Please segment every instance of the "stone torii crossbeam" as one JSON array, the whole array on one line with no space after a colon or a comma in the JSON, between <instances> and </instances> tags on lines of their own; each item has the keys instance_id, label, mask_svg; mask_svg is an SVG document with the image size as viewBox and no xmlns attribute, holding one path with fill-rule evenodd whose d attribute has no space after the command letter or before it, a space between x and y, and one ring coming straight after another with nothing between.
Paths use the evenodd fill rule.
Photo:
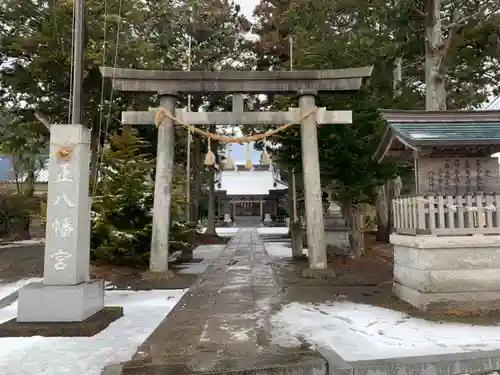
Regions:
<instances>
[{"instance_id":1,"label":"stone torii crossbeam","mask_svg":"<svg viewBox=\"0 0 500 375\"><path fill-rule=\"evenodd\" d=\"M191 125L273 125L296 121L315 108L315 97L318 91L355 91L360 88L363 80L371 75L373 67L366 67L336 70L316 71L271 72L257 71L189 72L179 71L150 71L102 67L101 72L103 76L111 78L114 90L141 92L158 92L160 99L160 106L180 120ZM309 259L309 268L304 271L304 276L315 277L326 277L334 274L327 267L317 136L317 124L352 124L352 116L350 111L327 111L323 108L318 108L315 114L300 119L306 213ZM153 214L153 232L152 236L150 270L154 272L164 272L168 270L168 246L170 213L174 134L175 121L167 116L158 129L158 145ZM194 112L175 108L180 93L208 93L210 92L233 93L233 111L212 113ZM299 95L299 108L293 108L284 112L244 112L243 107L242 94L270 94L272 93L290 93ZM132 125L155 124L156 108L149 111L122 113L122 123Z\"/></svg>"}]
</instances>

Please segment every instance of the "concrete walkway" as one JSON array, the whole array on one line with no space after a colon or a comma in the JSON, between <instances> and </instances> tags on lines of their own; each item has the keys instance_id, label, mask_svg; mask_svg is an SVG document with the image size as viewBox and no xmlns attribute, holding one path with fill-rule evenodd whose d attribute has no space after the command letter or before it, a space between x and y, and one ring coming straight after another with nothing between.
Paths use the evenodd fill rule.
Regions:
<instances>
[{"instance_id":1,"label":"concrete walkway","mask_svg":"<svg viewBox=\"0 0 500 375\"><path fill-rule=\"evenodd\" d=\"M265 249L263 243L255 229L240 229L226 246L219 257L184 297L176 307L139 349L133 360L123 366L122 374L132 375L145 374L185 374L209 372L220 372L259 371L268 369L274 373L306 373L325 374L327 370L326 361L317 354L306 349L287 350L271 345L267 327L267 318L279 304L282 294L281 287L272 267L272 262Z\"/></svg>"},{"instance_id":2,"label":"concrete walkway","mask_svg":"<svg viewBox=\"0 0 500 375\"><path fill-rule=\"evenodd\" d=\"M240 229L177 306L142 345L132 360L124 364L107 366L102 375L183 375L208 373L212 374L259 375L389 375L401 374L444 375L468 374L485 375L487 371L500 369L500 351L488 351L373 360L347 361L329 348L316 345L317 352L309 350L306 343L292 349L287 349L272 344L268 320L281 306L290 302L325 302L347 294L352 297L359 293L374 293L386 286L350 285L348 274L345 280L308 280L300 278L300 267L292 261L270 259L256 229Z\"/></svg>"}]
</instances>

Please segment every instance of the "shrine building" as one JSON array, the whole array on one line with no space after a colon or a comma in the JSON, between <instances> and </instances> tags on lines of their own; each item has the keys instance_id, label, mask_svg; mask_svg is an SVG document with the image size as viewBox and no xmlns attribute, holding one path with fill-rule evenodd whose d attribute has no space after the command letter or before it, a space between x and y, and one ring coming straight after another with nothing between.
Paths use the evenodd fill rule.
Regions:
<instances>
[{"instance_id":1,"label":"shrine building","mask_svg":"<svg viewBox=\"0 0 500 375\"><path fill-rule=\"evenodd\" d=\"M285 225L286 212L281 208L281 200L288 190L287 184L281 180L279 170L276 165L272 163L270 156L265 151L261 153L259 164L252 164L250 157L249 147L248 146L245 164L237 164L233 162L229 150L224 163L216 175L217 216L219 225L246 227L253 227L261 225L274 226Z\"/></svg>"}]
</instances>

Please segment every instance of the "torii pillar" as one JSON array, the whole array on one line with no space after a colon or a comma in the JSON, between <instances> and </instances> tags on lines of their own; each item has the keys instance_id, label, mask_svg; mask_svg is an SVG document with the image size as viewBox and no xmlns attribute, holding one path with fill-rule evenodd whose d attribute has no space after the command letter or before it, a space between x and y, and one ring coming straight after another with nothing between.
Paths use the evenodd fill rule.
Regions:
<instances>
[{"instance_id":1,"label":"torii pillar","mask_svg":"<svg viewBox=\"0 0 500 375\"><path fill-rule=\"evenodd\" d=\"M324 277L329 275L327 266L326 243L324 231L324 226L319 161L319 155L317 135L317 124L314 116L309 116L301 119L301 145L303 169L303 180L305 197L308 249L309 268L303 271L303 277L313 277L318 275L319 270L325 270ZM315 97L317 92L313 90L304 90L299 93L299 107L301 116L315 108Z\"/></svg>"},{"instance_id":2,"label":"torii pillar","mask_svg":"<svg viewBox=\"0 0 500 375\"><path fill-rule=\"evenodd\" d=\"M369 67L321 71L298 71L276 72L254 71L195 72L173 71L148 71L102 67L101 72L104 77L112 78L114 89L124 91L159 92L161 99L161 106L185 122L194 125L217 125L252 124L256 125L279 124L294 121L315 108L315 96L318 91L357 91L361 86L363 79L370 76L373 68ZM323 110L300 120L301 130L307 228L309 247L309 268L303 271L303 277L323 278L335 276L333 270L327 268L326 245L324 230L317 136L317 123L351 123L351 121L338 122L339 113L349 112L349 120L351 115L350 111L329 111ZM243 112L236 108L231 112L204 113L175 110L174 92L182 92L187 94L212 92L246 94L290 93L299 95L299 109L286 112ZM173 121L165 119L160 126L158 144L158 156L155 191L154 227L153 231L152 256L160 260L157 267L151 261L151 271L162 272L168 270L168 226L170 219L170 186L172 177L173 149ZM149 124L154 123L155 112L127 113L136 117L136 122L124 121L129 124ZM171 90L167 96L165 89ZM159 250L163 255L156 254Z\"/></svg>"},{"instance_id":3,"label":"torii pillar","mask_svg":"<svg viewBox=\"0 0 500 375\"><path fill-rule=\"evenodd\" d=\"M150 272L168 272L169 241L171 214L171 188L173 176L174 146L174 121L167 117L158 126L158 133L154 197L150 265ZM160 105L171 113L175 113L175 108L178 97L174 92L160 93Z\"/></svg>"}]
</instances>

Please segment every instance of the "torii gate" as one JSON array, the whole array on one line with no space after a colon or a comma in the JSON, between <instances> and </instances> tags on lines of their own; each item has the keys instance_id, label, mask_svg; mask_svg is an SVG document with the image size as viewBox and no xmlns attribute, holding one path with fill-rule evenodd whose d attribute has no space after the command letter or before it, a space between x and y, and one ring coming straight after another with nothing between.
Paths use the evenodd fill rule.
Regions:
<instances>
[{"instance_id":1,"label":"torii gate","mask_svg":"<svg viewBox=\"0 0 500 375\"><path fill-rule=\"evenodd\" d=\"M218 72L154 71L101 67L101 75L112 78L114 90L141 92L157 92L160 97L160 106L179 120L194 126L199 125L273 125L293 122L301 125L301 137L309 260L309 268L302 273L307 277L328 277L335 276L332 270L327 268L326 247L324 231L323 214L316 124L352 124L352 111L328 111L324 108L317 108L315 112L307 116L315 107L315 97L318 91L355 91L360 88L363 80L371 75L373 66L357 68L317 71L222 71ZM158 138L153 215L153 231L152 236L150 270L154 272L164 272L168 270L168 252L169 230L171 198L172 169L174 158L174 119L165 117L158 129ZM174 108L180 93L190 94L216 92L233 94L233 112L194 112ZM292 108L284 112L244 112L242 94L270 94L272 93L291 93L299 95L299 108ZM122 113L122 123L131 125L146 124L155 124L157 109L139 112L129 111Z\"/></svg>"}]
</instances>

